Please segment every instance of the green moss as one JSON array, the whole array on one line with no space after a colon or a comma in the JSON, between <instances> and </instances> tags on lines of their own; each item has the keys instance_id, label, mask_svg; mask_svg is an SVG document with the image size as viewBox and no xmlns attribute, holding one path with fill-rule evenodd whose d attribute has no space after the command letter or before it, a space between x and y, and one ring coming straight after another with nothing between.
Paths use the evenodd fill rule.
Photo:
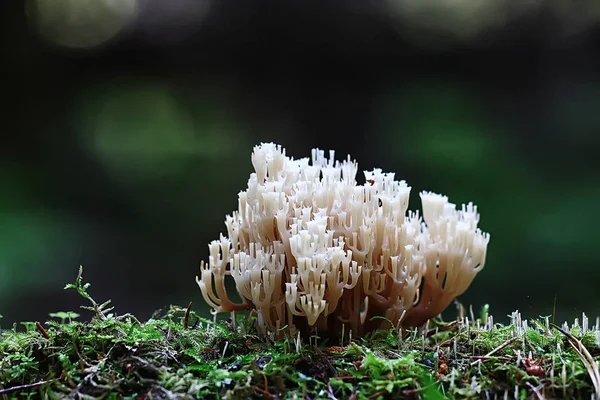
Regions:
<instances>
[{"instance_id":1,"label":"green moss","mask_svg":"<svg viewBox=\"0 0 600 400\"><path fill-rule=\"evenodd\" d=\"M433 320L425 328L398 333L394 330L375 332L363 338L344 339L344 345L313 337L308 344L289 337L276 341L254 334L252 317L239 315L235 325L230 321L215 323L181 307L173 306L143 323L128 314L120 316L110 313L109 303L99 304L88 294L80 274L75 283L66 287L77 290L91 305L85 307L95 311L91 322L78 322L76 313L56 313L41 329L32 322L0 332L0 394L9 399L26 398L78 398L133 399L152 394L152 398L253 399L291 399L502 398L506 392L509 398L529 398L539 396L588 399L595 394L590 371L570 345L567 336L551 326L545 318L524 324L515 313L511 326L492 324L486 308L476 322L463 319L449 323ZM583 331L582 327L574 326L569 330L586 348L597 362L600 357L600 333L596 330Z\"/></svg>"}]
</instances>

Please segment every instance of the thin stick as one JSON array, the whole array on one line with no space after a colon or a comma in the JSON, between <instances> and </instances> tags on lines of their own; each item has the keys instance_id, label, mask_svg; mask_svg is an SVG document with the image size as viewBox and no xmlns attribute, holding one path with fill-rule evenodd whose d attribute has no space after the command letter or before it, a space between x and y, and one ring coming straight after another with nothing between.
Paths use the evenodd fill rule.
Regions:
<instances>
[{"instance_id":1,"label":"thin stick","mask_svg":"<svg viewBox=\"0 0 600 400\"><path fill-rule=\"evenodd\" d=\"M249 387L263 394L272 398L275 397L270 392L266 391L265 390L254 385L250 385Z\"/></svg>"},{"instance_id":2,"label":"thin stick","mask_svg":"<svg viewBox=\"0 0 600 400\"><path fill-rule=\"evenodd\" d=\"M35 323L37 328L42 334L45 337L43 338L49 339L50 337L49 335L40 322L36 321Z\"/></svg>"},{"instance_id":3,"label":"thin stick","mask_svg":"<svg viewBox=\"0 0 600 400\"><path fill-rule=\"evenodd\" d=\"M491 359L490 356L475 356L471 355L473 356L466 356L466 358L468 358L478 360L482 360L482 363ZM512 360L512 358L507 356L498 356L493 358L503 361L508 361Z\"/></svg>"},{"instance_id":4,"label":"thin stick","mask_svg":"<svg viewBox=\"0 0 600 400\"><path fill-rule=\"evenodd\" d=\"M368 395L368 399L374 399L380 396L382 396L388 393L386 389L382 390L369 396Z\"/></svg>"},{"instance_id":5,"label":"thin stick","mask_svg":"<svg viewBox=\"0 0 600 400\"><path fill-rule=\"evenodd\" d=\"M57 380L57 378L54 378L54 379L28 384L18 386L14 386L9 388L4 389L0 389L0 394L4 395L4 394L16 391L20 391L22 390L34 388L45 385L46 384L51 383Z\"/></svg>"},{"instance_id":6,"label":"thin stick","mask_svg":"<svg viewBox=\"0 0 600 400\"><path fill-rule=\"evenodd\" d=\"M335 396L332 389L330 382L328 382L327 385L327 389L328 389L327 393L330 399L333 400L338 400Z\"/></svg>"},{"instance_id":7,"label":"thin stick","mask_svg":"<svg viewBox=\"0 0 600 400\"><path fill-rule=\"evenodd\" d=\"M392 356L396 358L402 358L402 356L401 355L390 350L386 350L386 352L387 354Z\"/></svg>"},{"instance_id":8,"label":"thin stick","mask_svg":"<svg viewBox=\"0 0 600 400\"><path fill-rule=\"evenodd\" d=\"M270 393L268 389L268 382L266 374L263 374L264 382L265 391L268 393Z\"/></svg>"},{"instance_id":9,"label":"thin stick","mask_svg":"<svg viewBox=\"0 0 600 400\"><path fill-rule=\"evenodd\" d=\"M453 329L454 328L458 325L458 321L453 321L445 325L440 326L434 329L432 329L426 332L425 337L429 338L430 337L440 332L442 332Z\"/></svg>"},{"instance_id":10,"label":"thin stick","mask_svg":"<svg viewBox=\"0 0 600 400\"><path fill-rule=\"evenodd\" d=\"M189 318L192 305L192 302L190 301L186 309L185 315L184 318L184 323L183 325L185 330L187 330L189 326Z\"/></svg>"},{"instance_id":11,"label":"thin stick","mask_svg":"<svg viewBox=\"0 0 600 400\"><path fill-rule=\"evenodd\" d=\"M519 339L517 338L519 337L514 337L512 338L507 340L499 346L494 349L490 352L485 355L484 358L487 358L491 356L504 348ZM471 364L472 367L483 360L479 359Z\"/></svg>"},{"instance_id":12,"label":"thin stick","mask_svg":"<svg viewBox=\"0 0 600 400\"><path fill-rule=\"evenodd\" d=\"M530 386L536 396L538 400L543 400L546 398L539 392L539 388L534 387L530 382L527 382L527 385Z\"/></svg>"}]
</instances>

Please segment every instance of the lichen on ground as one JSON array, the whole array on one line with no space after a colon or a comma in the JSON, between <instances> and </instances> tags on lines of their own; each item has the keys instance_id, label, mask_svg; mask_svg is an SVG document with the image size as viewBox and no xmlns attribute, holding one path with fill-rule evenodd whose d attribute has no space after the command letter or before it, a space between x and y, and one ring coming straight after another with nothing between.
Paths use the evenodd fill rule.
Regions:
<instances>
[{"instance_id":1,"label":"lichen on ground","mask_svg":"<svg viewBox=\"0 0 600 400\"><path fill-rule=\"evenodd\" d=\"M511 325L495 324L485 308L479 316L460 316L453 322L431 321L426 327L400 332L394 329L374 332L363 338L349 337L335 340L318 337L317 333L309 338L287 337L277 340L255 334L253 316L239 315L234 320L218 322L198 316L191 308L172 306L143 323L131 315L113 315L109 303L99 304L87 293L88 284L83 284L80 273L75 283L66 287L77 290L92 306L85 306L95 313L90 322L76 322L76 313L56 313L45 324L27 323L0 331L0 396L4 399L39 398L178 399L342 399L543 398L595 399L599 396L600 333L597 321L592 328L586 318L570 326L555 327L547 318L522 322L519 313L513 313Z\"/></svg>"}]
</instances>

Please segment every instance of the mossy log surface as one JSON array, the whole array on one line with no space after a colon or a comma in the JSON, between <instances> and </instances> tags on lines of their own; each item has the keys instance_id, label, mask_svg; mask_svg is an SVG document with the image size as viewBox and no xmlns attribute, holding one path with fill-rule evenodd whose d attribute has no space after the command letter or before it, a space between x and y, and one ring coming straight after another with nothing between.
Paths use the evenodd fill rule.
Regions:
<instances>
[{"instance_id":1,"label":"mossy log surface","mask_svg":"<svg viewBox=\"0 0 600 400\"><path fill-rule=\"evenodd\" d=\"M596 399L599 395L600 334L597 324L589 328L587 318L570 326L556 327L546 318L524 322L516 312L510 325L495 324L484 309L479 318L463 317L451 322L431 321L426 327L400 332L395 329L377 331L363 338L350 337L349 332L341 339L285 337L277 340L256 334L252 316L238 315L235 321L215 322L197 315L189 308L172 306L143 323L130 314L119 316L109 311L108 302L99 306L87 293L88 284L82 285L80 275L76 283L66 287L77 289L90 303L95 316L88 322L76 322L74 313L58 313L44 323L24 323L0 332L0 399L42 398L169 399L345 399L538 398Z\"/></svg>"}]
</instances>

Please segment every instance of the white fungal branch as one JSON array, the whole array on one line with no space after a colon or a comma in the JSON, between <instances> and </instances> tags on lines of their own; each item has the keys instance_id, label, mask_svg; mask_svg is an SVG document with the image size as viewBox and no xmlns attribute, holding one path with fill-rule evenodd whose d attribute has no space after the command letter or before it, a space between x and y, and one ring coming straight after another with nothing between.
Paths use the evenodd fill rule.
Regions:
<instances>
[{"instance_id":1,"label":"white fungal branch","mask_svg":"<svg viewBox=\"0 0 600 400\"><path fill-rule=\"evenodd\" d=\"M202 263L197 281L205 301L217 312L255 308L262 332L275 332L286 324L292 331L298 324L336 333L346 321L354 332L365 332L376 328L381 323L373 316L384 316L394 323L418 325L442 311L454 297L463 293L484 265L489 236L478 228L479 217L476 206L470 203L457 210L447 197L422 191L423 218L416 212L407 212L411 188L403 181L397 181L394 174L377 169L364 172L366 182L360 186L356 180L359 165L349 157L343 161L335 161L335 153L313 149L310 158L292 159L279 144L264 143L255 147L251 157L254 172L250 176L247 189L238 194L238 209L226 218L227 235L210 244L208 264ZM225 278L230 274L243 301L237 304L230 301L225 290Z\"/></svg>"}]
</instances>

